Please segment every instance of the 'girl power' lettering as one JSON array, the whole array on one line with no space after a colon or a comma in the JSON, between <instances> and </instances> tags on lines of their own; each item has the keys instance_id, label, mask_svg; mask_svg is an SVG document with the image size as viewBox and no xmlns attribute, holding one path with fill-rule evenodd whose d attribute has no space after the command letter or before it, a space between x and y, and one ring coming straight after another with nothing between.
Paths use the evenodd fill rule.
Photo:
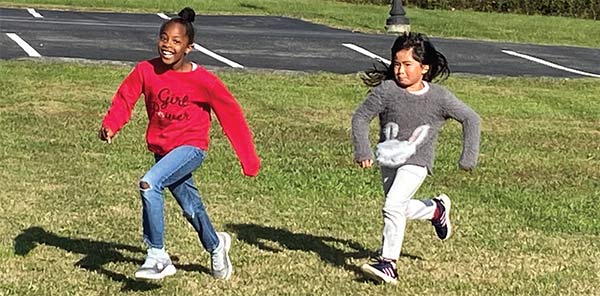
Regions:
<instances>
[{"instance_id":1,"label":"'girl power' lettering","mask_svg":"<svg viewBox=\"0 0 600 296\"><path fill-rule=\"evenodd\" d=\"M187 95L185 95L182 97L171 95L171 92L169 88L162 88L158 93L157 99L158 100L151 102L150 111L151 114L156 114L160 117L169 120L175 120L179 121L183 120L187 120L190 118L189 114L185 111L177 114L166 112L166 109L174 105L178 107L174 108L171 108L170 112L183 110L185 108L189 105L189 99Z\"/></svg>"}]
</instances>

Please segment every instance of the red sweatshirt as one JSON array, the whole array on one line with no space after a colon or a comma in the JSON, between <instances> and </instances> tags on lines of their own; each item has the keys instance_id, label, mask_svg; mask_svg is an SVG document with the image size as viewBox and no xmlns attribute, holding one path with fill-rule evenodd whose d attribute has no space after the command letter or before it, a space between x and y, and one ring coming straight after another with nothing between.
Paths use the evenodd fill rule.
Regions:
<instances>
[{"instance_id":1,"label":"red sweatshirt","mask_svg":"<svg viewBox=\"0 0 600 296\"><path fill-rule=\"evenodd\" d=\"M242 109L221 81L216 76L199 66L191 72L178 72L170 70L159 73L160 58L139 62L129 75L125 78L114 97L111 106L102 123L104 127L108 128L116 134L129 120L133 109L141 94L144 93L146 109L149 120L146 136L148 149L152 152L163 156L180 145L191 145L207 151L210 143L209 134L211 124L211 109L215 113L224 131L240 160L245 176L256 176L260 168L260 160L256 153L251 133L244 117Z\"/></svg>"}]
</instances>

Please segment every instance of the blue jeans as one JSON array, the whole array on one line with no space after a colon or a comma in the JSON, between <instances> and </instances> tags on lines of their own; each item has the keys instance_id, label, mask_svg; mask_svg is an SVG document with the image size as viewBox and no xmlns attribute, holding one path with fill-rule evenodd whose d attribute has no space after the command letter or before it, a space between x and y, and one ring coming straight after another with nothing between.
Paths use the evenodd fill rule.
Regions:
<instances>
[{"instance_id":1,"label":"blue jeans","mask_svg":"<svg viewBox=\"0 0 600 296\"><path fill-rule=\"evenodd\" d=\"M165 187L169 189L182 209L185 217L191 224L196 231L204 248L210 252L217 247L219 240L206 211L197 188L195 187L191 173L201 165L206 156L206 152L196 147L190 146L179 146L164 156L155 155L156 164L140 179L140 190L143 207L142 215L143 225L143 239L151 248L164 248L164 202L163 191Z\"/></svg>"}]
</instances>

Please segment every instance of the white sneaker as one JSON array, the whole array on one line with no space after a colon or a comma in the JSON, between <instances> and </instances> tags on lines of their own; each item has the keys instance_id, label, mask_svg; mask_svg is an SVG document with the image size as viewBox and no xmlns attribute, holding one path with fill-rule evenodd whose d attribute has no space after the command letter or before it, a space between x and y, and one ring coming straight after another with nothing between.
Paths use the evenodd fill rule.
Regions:
<instances>
[{"instance_id":1,"label":"white sneaker","mask_svg":"<svg viewBox=\"0 0 600 296\"><path fill-rule=\"evenodd\" d=\"M228 253L231 247L231 238L229 234L224 232L218 232L217 235L219 239L219 244L216 249L212 252L211 257L211 271L214 278L228 280L233 272L233 269Z\"/></svg>"},{"instance_id":2,"label":"white sneaker","mask_svg":"<svg viewBox=\"0 0 600 296\"><path fill-rule=\"evenodd\" d=\"M145 261L141 267L136 271L135 276L136 279L157 280L164 278L164 277L173 275L176 273L176 269L167 253L163 251L165 253L162 255L157 255L153 253L151 249L149 249Z\"/></svg>"}]
</instances>

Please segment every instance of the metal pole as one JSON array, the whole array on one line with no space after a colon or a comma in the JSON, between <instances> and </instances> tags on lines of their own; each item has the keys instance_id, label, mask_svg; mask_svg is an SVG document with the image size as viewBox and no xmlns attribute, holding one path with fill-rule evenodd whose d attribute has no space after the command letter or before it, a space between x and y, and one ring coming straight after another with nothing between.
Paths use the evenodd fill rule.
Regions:
<instances>
[{"instance_id":1,"label":"metal pole","mask_svg":"<svg viewBox=\"0 0 600 296\"><path fill-rule=\"evenodd\" d=\"M402 1L400 0L392 0L390 13L390 17L386 21L386 25L385 27L388 33L399 33L410 32L410 27L409 20L406 16L405 17L406 13L403 8Z\"/></svg>"}]
</instances>

